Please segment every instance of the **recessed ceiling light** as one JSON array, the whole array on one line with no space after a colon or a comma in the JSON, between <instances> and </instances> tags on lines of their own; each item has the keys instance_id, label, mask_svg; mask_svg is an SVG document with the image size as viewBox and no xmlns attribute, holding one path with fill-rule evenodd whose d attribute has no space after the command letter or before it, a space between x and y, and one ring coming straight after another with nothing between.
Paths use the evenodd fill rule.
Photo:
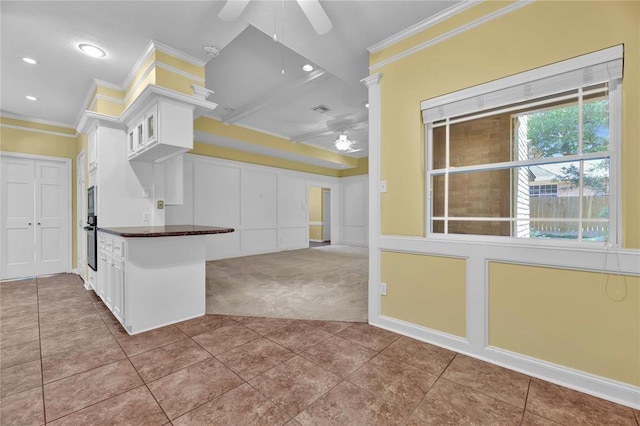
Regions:
<instances>
[{"instance_id":1,"label":"recessed ceiling light","mask_svg":"<svg viewBox=\"0 0 640 426\"><path fill-rule=\"evenodd\" d=\"M39 99L35 97L30 95L27 95L26 98L27 99L31 101L35 101Z\"/></svg>"},{"instance_id":2,"label":"recessed ceiling light","mask_svg":"<svg viewBox=\"0 0 640 426\"><path fill-rule=\"evenodd\" d=\"M309 64L304 64L302 68L305 72L310 72L314 70L313 66Z\"/></svg>"},{"instance_id":3,"label":"recessed ceiling light","mask_svg":"<svg viewBox=\"0 0 640 426\"><path fill-rule=\"evenodd\" d=\"M37 61L34 59L27 57L23 57L22 59L25 63L33 65L37 64Z\"/></svg>"},{"instance_id":4,"label":"recessed ceiling light","mask_svg":"<svg viewBox=\"0 0 640 426\"><path fill-rule=\"evenodd\" d=\"M88 44L82 43L84 44L79 44L78 47L82 52L90 56L98 58L106 56L106 52L102 49L94 45Z\"/></svg>"}]
</instances>

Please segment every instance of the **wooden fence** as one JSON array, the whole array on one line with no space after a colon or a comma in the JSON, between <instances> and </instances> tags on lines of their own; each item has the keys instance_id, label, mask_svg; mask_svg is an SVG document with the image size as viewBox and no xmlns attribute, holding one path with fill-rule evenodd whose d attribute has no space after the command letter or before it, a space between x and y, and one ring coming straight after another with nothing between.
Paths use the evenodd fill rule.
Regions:
<instances>
[{"instance_id":1,"label":"wooden fence","mask_svg":"<svg viewBox=\"0 0 640 426\"><path fill-rule=\"evenodd\" d=\"M580 198L575 196L567 197L536 197L530 198L530 230L531 234L547 235L551 237L563 237L570 238L578 234L578 220L580 216L579 207ZM589 221L589 219L607 219L609 215L608 210L609 196L585 196L583 200L582 210L583 226L583 238L601 239L609 235L609 223ZM554 219L577 220L575 221L554 221L549 219Z\"/></svg>"}]
</instances>

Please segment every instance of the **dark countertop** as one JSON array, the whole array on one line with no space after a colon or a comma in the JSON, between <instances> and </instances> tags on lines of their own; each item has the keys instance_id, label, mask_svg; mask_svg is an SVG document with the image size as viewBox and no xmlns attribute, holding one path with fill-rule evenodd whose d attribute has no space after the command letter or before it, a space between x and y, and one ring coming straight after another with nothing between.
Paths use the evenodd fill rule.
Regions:
<instances>
[{"instance_id":1,"label":"dark countertop","mask_svg":"<svg viewBox=\"0 0 640 426\"><path fill-rule=\"evenodd\" d=\"M108 233L127 238L154 237L191 236L189 235L204 235L226 233L234 232L234 228L215 227L192 225L168 225L164 226L150 226L128 227L123 227L107 228L99 227L97 231Z\"/></svg>"}]
</instances>

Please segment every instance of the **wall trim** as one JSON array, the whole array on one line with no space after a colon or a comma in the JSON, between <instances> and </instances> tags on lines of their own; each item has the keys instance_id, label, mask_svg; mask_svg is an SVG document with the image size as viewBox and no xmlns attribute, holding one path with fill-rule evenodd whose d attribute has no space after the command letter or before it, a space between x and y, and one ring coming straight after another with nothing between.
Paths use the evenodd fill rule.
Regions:
<instances>
[{"instance_id":1,"label":"wall trim","mask_svg":"<svg viewBox=\"0 0 640 426\"><path fill-rule=\"evenodd\" d=\"M56 136L65 137L73 139L77 138L78 134L70 134L40 129L24 126L15 125L0 123L0 127L2 127L20 130L31 132L46 134Z\"/></svg>"},{"instance_id":2,"label":"wall trim","mask_svg":"<svg viewBox=\"0 0 640 426\"><path fill-rule=\"evenodd\" d=\"M492 262L511 263L528 266L537 266L551 268L568 269L589 272L604 272L623 275L640 276L640 249L619 249L604 247L591 248L577 247L573 248L567 247L511 245L507 242L503 243L495 243L446 240L415 237L389 236L381 236L378 240L378 246L379 250L407 253L451 257L475 257L485 259Z\"/></svg>"},{"instance_id":3,"label":"wall trim","mask_svg":"<svg viewBox=\"0 0 640 426\"><path fill-rule=\"evenodd\" d=\"M640 388L635 386L608 379L498 348L486 346L475 350L466 339L413 324L400 320L381 315L369 321L372 325L472 357L575 390L640 410Z\"/></svg>"},{"instance_id":4,"label":"wall trim","mask_svg":"<svg viewBox=\"0 0 640 426\"><path fill-rule=\"evenodd\" d=\"M371 46L367 49L370 54L376 53L389 47L435 25L460 13L482 2L484 0L468 0L456 4L438 13L391 36Z\"/></svg>"},{"instance_id":5,"label":"wall trim","mask_svg":"<svg viewBox=\"0 0 640 426\"><path fill-rule=\"evenodd\" d=\"M492 20L512 12L534 1L532 0L518 0L518 1L507 6L499 10L484 16L483 17L447 32L430 40L426 41L406 50L369 66L369 70L373 71L429 47L488 22Z\"/></svg>"},{"instance_id":6,"label":"wall trim","mask_svg":"<svg viewBox=\"0 0 640 426\"><path fill-rule=\"evenodd\" d=\"M155 61L151 64L159 68L161 68L172 72L191 79L203 84L205 83L205 79L172 66L159 61Z\"/></svg>"},{"instance_id":7,"label":"wall trim","mask_svg":"<svg viewBox=\"0 0 640 426\"><path fill-rule=\"evenodd\" d=\"M196 66L202 67L206 66L208 61L201 60L193 56L189 55L170 46L160 42L156 40L151 41L156 50L170 55L176 58L189 63Z\"/></svg>"},{"instance_id":8,"label":"wall trim","mask_svg":"<svg viewBox=\"0 0 640 426\"><path fill-rule=\"evenodd\" d=\"M152 55L155 50L168 54L176 58L200 67L204 67L207 62L203 61L179 51L178 50L167 45L154 40L151 40L137 60L124 80L122 86L125 90L133 81L133 80L140 71L143 64ZM147 71L145 75L148 75L148 69Z\"/></svg>"},{"instance_id":9,"label":"wall trim","mask_svg":"<svg viewBox=\"0 0 640 426\"><path fill-rule=\"evenodd\" d=\"M71 124L58 122L36 118L17 115L3 111L0 114L0 118L4 117L7 118L30 122L59 127L66 128L73 130L76 128Z\"/></svg>"}]
</instances>

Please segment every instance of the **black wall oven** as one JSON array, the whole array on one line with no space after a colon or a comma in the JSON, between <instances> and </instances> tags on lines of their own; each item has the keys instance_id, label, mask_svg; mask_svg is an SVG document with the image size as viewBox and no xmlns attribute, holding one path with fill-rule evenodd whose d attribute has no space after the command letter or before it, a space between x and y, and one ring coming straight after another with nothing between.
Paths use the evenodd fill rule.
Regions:
<instances>
[{"instance_id":1,"label":"black wall oven","mask_svg":"<svg viewBox=\"0 0 640 426\"><path fill-rule=\"evenodd\" d=\"M88 188L87 200L88 210L87 225L85 229L87 232L87 261L88 265L92 270L97 271L97 213L96 209L97 201L97 189L95 185Z\"/></svg>"}]
</instances>

